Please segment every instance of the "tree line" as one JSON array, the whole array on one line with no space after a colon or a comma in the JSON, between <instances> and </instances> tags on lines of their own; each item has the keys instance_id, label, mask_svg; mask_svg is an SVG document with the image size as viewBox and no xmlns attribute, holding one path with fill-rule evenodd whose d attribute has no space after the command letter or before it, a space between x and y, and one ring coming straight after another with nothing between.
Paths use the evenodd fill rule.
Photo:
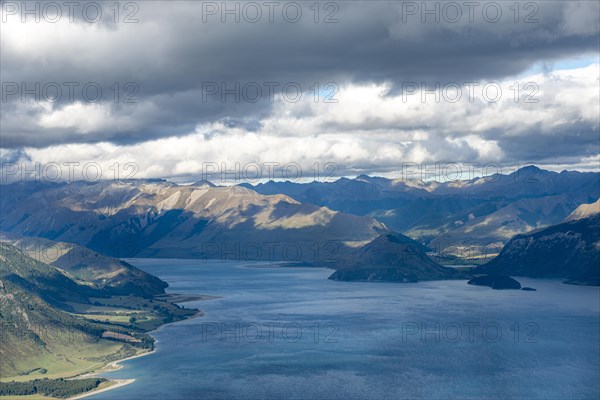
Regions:
<instances>
[{"instance_id":1,"label":"tree line","mask_svg":"<svg viewBox=\"0 0 600 400\"><path fill-rule=\"evenodd\" d=\"M51 379L45 378L22 382L0 382L0 396L13 396L32 395L37 394L51 397L62 398L66 398L95 389L102 383L108 381L104 378L93 378L68 380L64 379Z\"/></svg>"}]
</instances>

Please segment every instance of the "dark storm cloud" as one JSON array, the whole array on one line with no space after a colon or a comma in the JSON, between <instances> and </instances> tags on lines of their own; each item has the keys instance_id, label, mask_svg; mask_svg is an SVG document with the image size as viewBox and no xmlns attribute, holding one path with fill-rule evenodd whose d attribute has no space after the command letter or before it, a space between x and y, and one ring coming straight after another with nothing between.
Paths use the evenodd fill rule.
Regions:
<instances>
[{"instance_id":1,"label":"dark storm cloud","mask_svg":"<svg viewBox=\"0 0 600 400\"><path fill-rule=\"evenodd\" d=\"M302 17L293 24L295 6L282 13L291 2L276 2L272 18L264 2L257 2L263 16L254 24L242 13L246 3L228 3L227 8L239 7L239 23L232 14L223 14L223 2L143 2L121 3L119 16L104 2L101 21L89 23L76 9L73 23L65 21L65 17L56 23L21 23L19 14L7 15L5 1L2 29L2 83L24 84L29 88L54 82L63 87L68 81L79 84L71 100L66 93L54 104L21 102L20 93L8 96L2 103L2 137L0 148L44 147L52 144L110 142L117 144L132 144L162 137L179 136L193 132L196 126L219 121L226 127L258 131L262 120L276 112L268 88L275 84L274 95L280 96L284 85L295 84L302 88L303 96L313 96L312 84L336 83L341 88L371 82L389 84L389 96L397 95L407 81L426 84L499 80L516 75L542 62L549 63L582 55L598 55L598 2L519 2L517 15L513 2L478 2L473 11L463 2L321 2L317 17L312 2L292 3L301 5ZM553 142L538 142L546 127L530 133L511 136L495 129L481 135L489 140L496 140L502 150L512 158L554 155ZM571 141L565 139L561 150L584 156L593 152L593 142L597 135L597 126L580 123L555 128L555 135L576 135ZM259 85L263 91L257 101L249 101L246 96L223 95L222 89L253 93L250 85ZM96 102L89 101L80 88L95 83L103 89L103 96ZM396 122L366 118L360 126L362 130L380 126L392 129ZM404 124L403 129L428 129L427 123ZM328 124L343 131L352 128L352 124L339 122ZM312 114L298 105L295 116L301 118ZM119 83L119 100L114 100L114 83ZM134 24L122 21L133 11ZM455 4L463 15L456 19ZM424 12L424 5L438 15ZM130 3L139 9L124 9Z\"/></svg>"},{"instance_id":2,"label":"dark storm cloud","mask_svg":"<svg viewBox=\"0 0 600 400\"><path fill-rule=\"evenodd\" d=\"M511 158L506 161L516 161L530 159L548 162L554 162L558 159L570 157L592 157L600 154L600 139L597 126L593 127L586 123L575 122L556 127L551 136L545 134L542 128L538 126L531 127L526 135L517 135L509 136L500 131L488 136L501 143L502 150Z\"/></svg>"}]
</instances>

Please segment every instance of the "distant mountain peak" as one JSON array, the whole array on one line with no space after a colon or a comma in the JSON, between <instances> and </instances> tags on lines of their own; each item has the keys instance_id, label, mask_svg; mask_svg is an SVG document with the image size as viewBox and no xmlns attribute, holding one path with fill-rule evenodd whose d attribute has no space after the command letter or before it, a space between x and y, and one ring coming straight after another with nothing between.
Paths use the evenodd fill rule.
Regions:
<instances>
[{"instance_id":1,"label":"distant mountain peak","mask_svg":"<svg viewBox=\"0 0 600 400\"><path fill-rule=\"evenodd\" d=\"M396 233L387 232L380 235L369 243L357 248L348 255L340 259L335 272L328 278L333 280L354 281L418 282L423 280L462 279L462 274L451 268L444 267L432 260L426 255L425 248L419 243L403 235Z\"/></svg>"},{"instance_id":2,"label":"distant mountain peak","mask_svg":"<svg viewBox=\"0 0 600 400\"><path fill-rule=\"evenodd\" d=\"M205 179L203 179L201 180L196 182L189 186L191 186L204 188L209 187L216 187L218 186L209 181Z\"/></svg>"},{"instance_id":3,"label":"distant mountain peak","mask_svg":"<svg viewBox=\"0 0 600 400\"><path fill-rule=\"evenodd\" d=\"M539 168L538 166L534 165L527 165L525 166L520 168L516 171L513 173L518 175L521 174L528 174L533 176L535 174L552 175L556 174L555 172Z\"/></svg>"},{"instance_id":4,"label":"distant mountain peak","mask_svg":"<svg viewBox=\"0 0 600 400\"><path fill-rule=\"evenodd\" d=\"M538 166L531 164L532 165L527 165L523 167L522 167L517 171L532 170L539 171L541 170Z\"/></svg>"}]
</instances>

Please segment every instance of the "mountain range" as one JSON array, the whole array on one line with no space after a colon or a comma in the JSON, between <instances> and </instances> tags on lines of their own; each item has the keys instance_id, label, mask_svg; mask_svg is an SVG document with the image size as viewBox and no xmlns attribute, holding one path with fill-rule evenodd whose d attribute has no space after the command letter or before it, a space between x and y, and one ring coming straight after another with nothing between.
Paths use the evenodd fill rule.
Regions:
<instances>
[{"instance_id":1,"label":"mountain range","mask_svg":"<svg viewBox=\"0 0 600 400\"><path fill-rule=\"evenodd\" d=\"M488 261L499 253L504 259L521 235L571 223L573 219L592 214L595 207L588 204L600 198L600 173L552 172L529 166L507 175L497 174L486 177L444 182L359 176L354 179L341 178L334 182L293 183L272 181L257 185L217 186L205 180L189 185L180 185L160 179L64 183L19 182L1 186L3 195L0 201L0 226L7 237L27 252L39 245L56 249L54 258L44 260L96 286L123 293L135 290L142 296L162 290L161 285L123 261L114 261L122 257L159 257L261 261L289 261L335 268L332 279L413 281L431 279L448 279L464 276L439 265L450 260L467 263L477 259ZM93 250L83 258L81 245ZM584 229L581 223L566 226ZM132 288L131 281L143 282ZM95 273L93 265L102 266Z\"/></svg>"},{"instance_id":2,"label":"mountain range","mask_svg":"<svg viewBox=\"0 0 600 400\"><path fill-rule=\"evenodd\" d=\"M243 187L214 187L204 184L200 186L182 186L165 181L87 182L52 185L42 185L35 191L23 183L7 185L2 191L11 193L0 202L0 227L8 232L83 245L104 254L116 257L134 257L224 258L228 259L319 262L321 255L327 252L342 253L357 245L367 243L388 230L384 224L371 217L353 215L310 204L304 204L285 195L263 195Z\"/></svg>"},{"instance_id":3,"label":"mountain range","mask_svg":"<svg viewBox=\"0 0 600 400\"><path fill-rule=\"evenodd\" d=\"M444 182L426 181L411 178L391 179L362 175L352 179L342 178L332 182L295 183L271 181L253 186L248 184L243 185L263 194L285 194L299 201L328 207L334 210L373 217L384 224L390 229L422 242L438 252L448 255L465 256L465 247L471 253L486 258L493 256L515 235L559 223L581 204L594 201L600 197L600 173L584 173L573 171L551 172L532 166L527 166L509 174L495 174L485 177Z\"/></svg>"}]
</instances>

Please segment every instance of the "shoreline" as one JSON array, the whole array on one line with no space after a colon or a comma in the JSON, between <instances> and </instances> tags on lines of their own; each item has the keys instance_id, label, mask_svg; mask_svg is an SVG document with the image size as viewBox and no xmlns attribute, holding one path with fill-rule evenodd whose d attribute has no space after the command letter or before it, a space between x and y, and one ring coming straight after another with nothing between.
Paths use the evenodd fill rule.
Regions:
<instances>
[{"instance_id":1,"label":"shoreline","mask_svg":"<svg viewBox=\"0 0 600 400\"><path fill-rule=\"evenodd\" d=\"M209 295L203 295L175 293L167 293L169 294L154 297L155 299L163 301L167 301L176 304L182 304L190 302L201 301L206 301L218 299L222 298L221 296Z\"/></svg>"},{"instance_id":2,"label":"shoreline","mask_svg":"<svg viewBox=\"0 0 600 400\"><path fill-rule=\"evenodd\" d=\"M146 356L156 352L156 346L153 350L113 361L101 367L95 371L76 376L73 379L95 378L104 373L117 371L123 368L121 363L129 360ZM128 385L136 381L134 378L128 378L124 379L109 379L106 381L112 384L99 390L98 388L92 390L67 399L68 400L74 400L81 399Z\"/></svg>"},{"instance_id":3,"label":"shoreline","mask_svg":"<svg viewBox=\"0 0 600 400\"><path fill-rule=\"evenodd\" d=\"M124 359L117 360L110 363L105 366L104 368L109 368L108 370L103 372L111 372L119 370L123 368L124 366L119 363L127 361L129 360L143 357L152 354L156 352L156 348L154 348L154 349L148 352L143 353L124 358Z\"/></svg>"},{"instance_id":4,"label":"shoreline","mask_svg":"<svg viewBox=\"0 0 600 400\"><path fill-rule=\"evenodd\" d=\"M184 319L164 324L149 332L146 333L154 338L154 346L153 350L134 355L121 359L109 362L96 370L75 376L71 379L79 379L99 377L103 373L118 371L124 367L121 363L130 360L150 355L157 351L157 345L159 341L151 333L156 332L164 327L173 324L205 316L205 313L199 309L196 313ZM108 379L108 382L115 383L101 389L95 389L88 392L77 395L77 396L68 398L67 400L74 400L81 399L128 385L136 381L130 377L129 379ZM214 296L215 299L221 297Z\"/></svg>"},{"instance_id":5,"label":"shoreline","mask_svg":"<svg viewBox=\"0 0 600 400\"><path fill-rule=\"evenodd\" d=\"M156 352L156 347L153 350L130 356L110 362L95 370L84 374L78 375L69 379L81 379L98 377L101 373L112 372L117 371L123 368L123 365L120 365L120 363L133 359L143 357L152 354Z\"/></svg>"},{"instance_id":6,"label":"shoreline","mask_svg":"<svg viewBox=\"0 0 600 400\"><path fill-rule=\"evenodd\" d=\"M105 388L99 389L95 389L91 391L72 397L71 397L66 400L73 400L82 399L94 395L108 391L114 389L125 386L134 382L136 379L117 379L113 380L109 380L109 382L113 382L115 383Z\"/></svg>"},{"instance_id":7,"label":"shoreline","mask_svg":"<svg viewBox=\"0 0 600 400\"><path fill-rule=\"evenodd\" d=\"M91 378L99 378L103 374L117 371L125 367L121 364L130 360L150 355L157 351L159 340L152 335L169 325L206 316L205 312L200 309L196 309L196 312L179 320L166 323L160 325L151 331L144 332L154 340L153 350L145 351L122 358L104 363L96 367L92 366L83 371L64 375L62 379L69 380L73 380ZM67 398L67 400L74 400L86 398L97 394L102 393L128 385L136 381L134 378L105 378L106 382L87 392L80 393L72 397ZM175 304L179 304L197 301L203 301L221 299L221 296L203 295L192 295L175 293L164 296L162 301L167 301ZM15 399L21 398L23 396L15 396Z\"/></svg>"}]
</instances>

